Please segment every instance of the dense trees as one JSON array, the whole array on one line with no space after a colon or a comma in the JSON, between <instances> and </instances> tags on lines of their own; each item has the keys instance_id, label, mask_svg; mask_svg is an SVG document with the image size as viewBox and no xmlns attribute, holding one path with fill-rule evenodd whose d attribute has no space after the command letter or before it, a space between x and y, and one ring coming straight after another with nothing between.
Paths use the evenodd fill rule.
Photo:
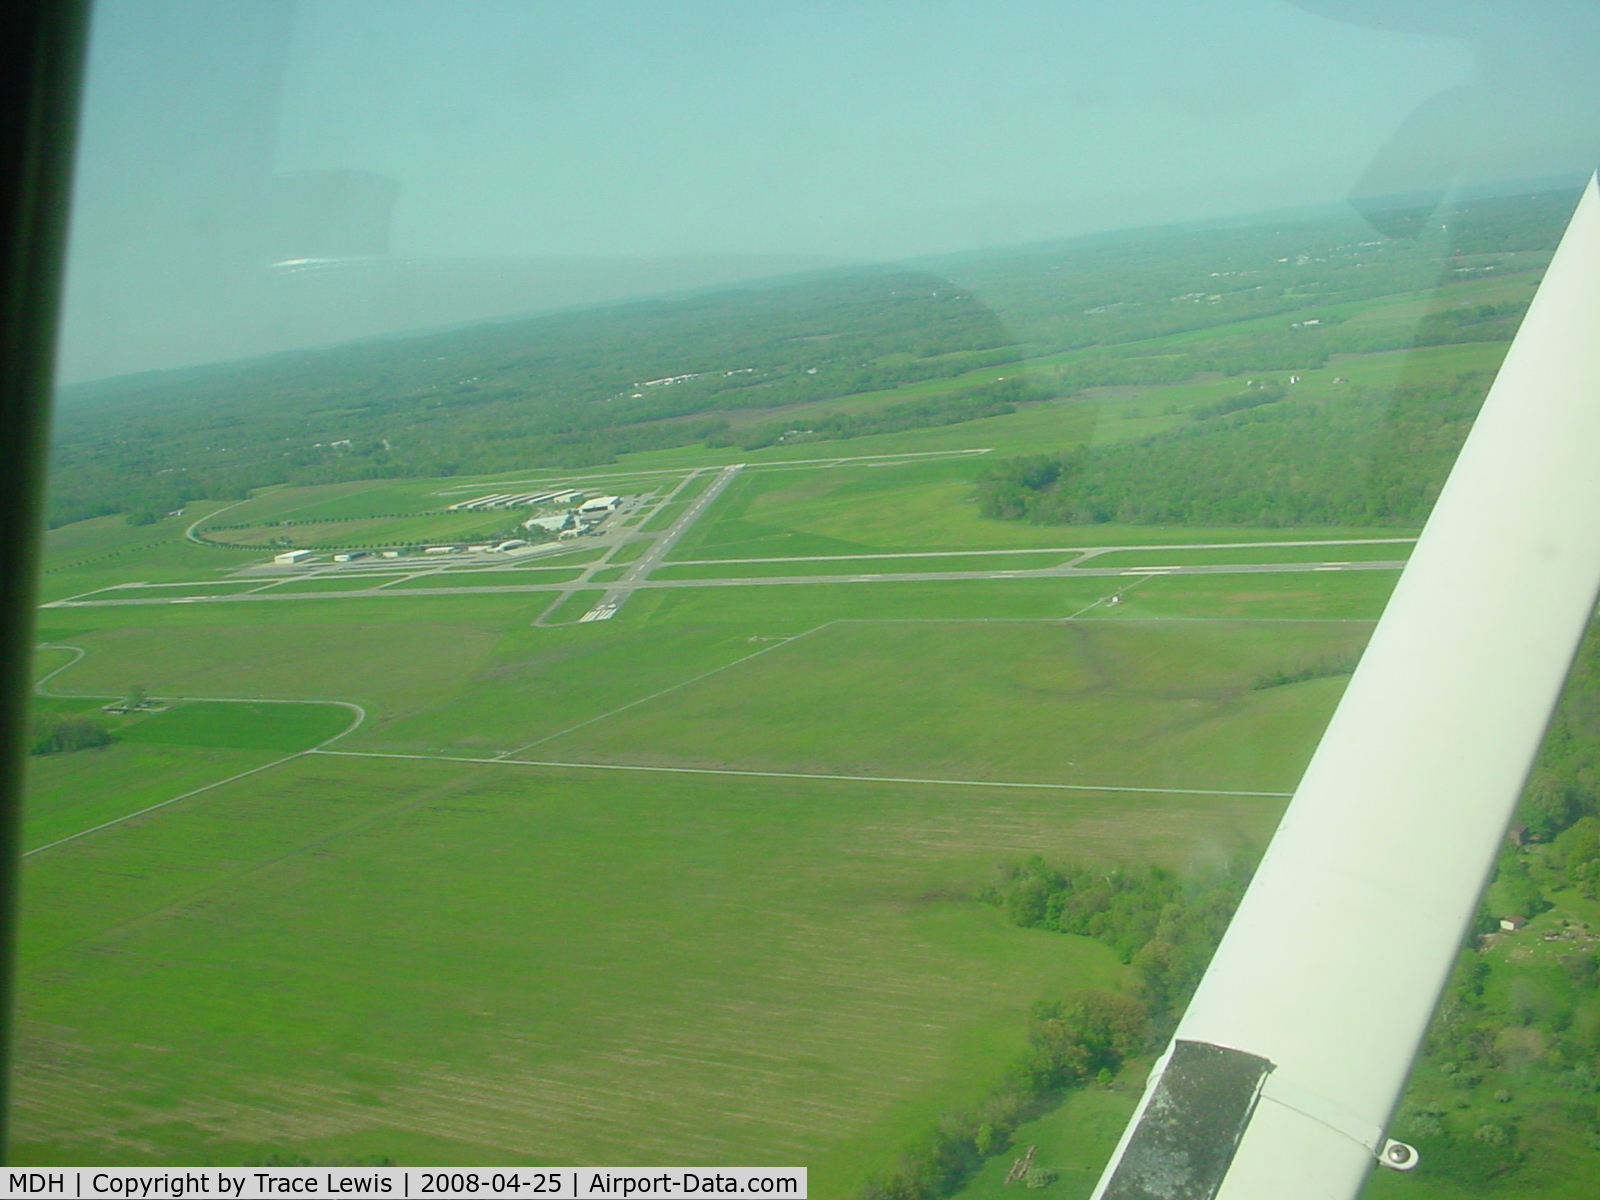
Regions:
<instances>
[{"instance_id":1,"label":"dense trees","mask_svg":"<svg viewBox=\"0 0 1600 1200\"><path fill-rule=\"evenodd\" d=\"M1600 887L1600 633L1592 626L1571 672L1518 810L1518 823L1499 857L1489 893L1454 969L1425 1044L1422 1065L1396 1120L1395 1135L1418 1145L1426 1172L1464 1185L1480 1186L1515 1173L1526 1165L1582 1147L1600 1150L1600 959L1581 915ZM1499 935L1500 916L1547 914L1538 934L1526 930L1495 951L1482 935Z\"/></svg>"},{"instance_id":2,"label":"dense trees","mask_svg":"<svg viewBox=\"0 0 1600 1200\"><path fill-rule=\"evenodd\" d=\"M35 755L59 753L107 745L113 739L105 726L91 717L77 713L43 712L35 715L31 723L29 738L29 753Z\"/></svg>"},{"instance_id":3,"label":"dense trees","mask_svg":"<svg viewBox=\"0 0 1600 1200\"><path fill-rule=\"evenodd\" d=\"M1335 305L1435 287L1449 248L1441 244L1373 242L1353 216L1252 228L1166 229L943 262L935 269L867 269L314 350L187 370L152 373L64 389L56 418L50 521L55 524L116 511L149 521L197 499L239 499L258 486L601 464L629 452L705 442L760 445L798 428L800 437L843 438L996 415L1033 394L950 394L813 422L781 424L781 412L733 436L726 417L937 380L1044 354L1076 353L1051 369L1044 394L1068 395L1096 385L1176 382L1208 370L1232 374L1318 366L1331 354L1411 345L1408 324L1339 323ZM1475 202L1456 213L1452 236L1500 256L1490 267L1534 270L1553 245L1576 193L1554 193L1515 201ZM1424 341L1504 338L1518 315L1511 308L1458 306L1424 322ZM1259 321L1315 305L1329 310L1309 321ZM1217 334L1152 348L1149 339L1213 329Z\"/></svg>"},{"instance_id":4,"label":"dense trees","mask_svg":"<svg viewBox=\"0 0 1600 1200\"><path fill-rule=\"evenodd\" d=\"M1468 372L1449 381L1401 387L1387 397L1355 389L1334 401L1277 400L1241 392L1232 411L1199 412L1192 424L1134 441L1052 458L1033 456L997 462L977 483L983 515L1042 524L1116 522L1142 524L1255 525L1416 525L1426 517L1493 377L1486 372Z\"/></svg>"},{"instance_id":5,"label":"dense trees","mask_svg":"<svg viewBox=\"0 0 1600 1200\"><path fill-rule=\"evenodd\" d=\"M955 1192L990 1156L1010 1149L1010 1136L1019 1125L1048 1111L1064 1091L1094 1079L1110 1079L1131 1055L1154 1050L1165 1041L1205 968L1248 882L1250 867L1242 861L1205 876L1185 876L1155 865L1054 867L1037 856L999 867L995 883L978 890L977 899L1000 908L1014 924L1095 938L1113 949L1137 973L1137 994L1082 990L1035 1003L1029 1017L1027 1048L996 1087L972 1108L946 1116L937 1128L905 1154L896 1173L867 1183L863 1200L938 1200ZM1043 1174L1029 1183L1049 1182Z\"/></svg>"}]
</instances>

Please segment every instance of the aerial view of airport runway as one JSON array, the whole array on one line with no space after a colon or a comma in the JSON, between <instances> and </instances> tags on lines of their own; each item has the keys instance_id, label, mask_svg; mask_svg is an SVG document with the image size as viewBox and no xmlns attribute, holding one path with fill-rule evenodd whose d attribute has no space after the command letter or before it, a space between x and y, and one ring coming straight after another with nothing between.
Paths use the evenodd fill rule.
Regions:
<instances>
[{"instance_id":1,"label":"aerial view of airport runway","mask_svg":"<svg viewBox=\"0 0 1600 1200\"><path fill-rule=\"evenodd\" d=\"M1341 548L1394 545L1397 555L1408 551L1415 538L1037 547L1002 550L927 551L744 559L666 559L674 547L738 476L741 464L718 469L716 477L664 531L648 535L635 529L613 531L600 541L606 553L572 569L578 577L540 583L537 570L529 570L526 584L504 581L508 569L524 569L567 548L551 544L507 562L507 555L461 556L448 563L410 559L308 565L285 571L262 565L246 568L215 580L223 594L192 595L196 583L125 585L48 602L43 608L316 600L522 592L552 593L552 601L534 621L542 625L572 592L605 589L596 603L576 620L583 622L611 619L635 592L646 589L763 587L1101 577L1106 579L1175 575L1261 574L1351 571L1399 571L1406 563L1400 556L1390 560L1340 560ZM1133 551L1147 557L1238 550L1241 562L1096 565L1107 554ZM661 567L699 567L731 572L746 564L770 570L780 563L795 563L796 574L723 575L712 578L654 578ZM1326 561L1248 562L1260 550L1326 548ZM651 544L614 579L594 580L597 574L616 570L609 560L621 546L648 539ZM282 584L306 580L348 579L349 590L273 591ZM1006 558L1015 554L1071 556L1066 562L1042 567L1007 568ZM993 558L993 569L939 570L939 559ZM891 560L908 565L925 561L928 569L864 572L851 567L862 559L877 565ZM696 477L695 473L653 503L658 512ZM475 584L473 574L493 571L494 581ZM820 574L819 564L837 564L837 570ZM161 594L168 588L182 588L188 595ZM260 578L258 587L239 586Z\"/></svg>"}]
</instances>

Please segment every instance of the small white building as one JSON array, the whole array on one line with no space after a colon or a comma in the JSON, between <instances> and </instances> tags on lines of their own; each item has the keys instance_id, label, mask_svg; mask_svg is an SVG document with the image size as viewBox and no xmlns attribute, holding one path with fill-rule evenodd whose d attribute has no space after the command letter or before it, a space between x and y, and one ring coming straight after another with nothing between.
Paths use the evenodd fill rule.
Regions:
<instances>
[{"instance_id":1,"label":"small white building","mask_svg":"<svg viewBox=\"0 0 1600 1200\"><path fill-rule=\"evenodd\" d=\"M557 515L531 518L523 523L523 528L531 530L540 530L550 533L559 533L573 525L573 518L569 512Z\"/></svg>"},{"instance_id":2,"label":"small white building","mask_svg":"<svg viewBox=\"0 0 1600 1200\"><path fill-rule=\"evenodd\" d=\"M621 497L613 496L598 496L584 502L578 510L580 514L590 515L609 512L616 508L621 502Z\"/></svg>"},{"instance_id":3,"label":"small white building","mask_svg":"<svg viewBox=\"0 0 1600 1200\"><path fill-rule=\"evenodd\" d=\"M283 552L275 555L273 559L274 564L289 565L305 562L313 558L313 551L303 549Z\"/></svg>"},{"instance_id":4,"label":"small white building","mask_svg":"<svg viewBox=\"0 0 1600 1200\"><path fill-rule=\"evenodd\" d=\"M440 546L429 546L424 548L424 554L431 555L442 555L455 553L457 549L454 545L442 545Z\"/></svg>"},{"instance_id":5,"label":"small white building","mask_svg":"<svg viewBox=\"0 0 1600 1200\"><path fill-rule=\"evenodd\" d=\"M492 550L497 553L503 553L529 545L528 541L521 539L513 539L501 542L493 546Z\"/></svg>"},{"instance_id":6,"label":"small white building","mask_svg":"<svg viewBox=\"0 0 1600 1200\"><path fill-rule=\"evenodd\" d=\"M369 552L361 550L336 553L333 557L333 561L338 562L346 562L355 561L363 558L370 557Z\"/></svg>"}]
</instances>

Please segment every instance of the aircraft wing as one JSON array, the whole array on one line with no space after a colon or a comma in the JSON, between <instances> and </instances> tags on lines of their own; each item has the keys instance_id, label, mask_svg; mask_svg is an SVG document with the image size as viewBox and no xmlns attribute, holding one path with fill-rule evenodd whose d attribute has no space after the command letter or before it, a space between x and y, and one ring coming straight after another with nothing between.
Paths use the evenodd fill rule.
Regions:
<instances>
[{"instance_id":1,"label":"aircraft wing","mask_svg":"<svg viewBox=\"0 0 1600 1200\"><path fill-rule=\"evenodd\" d=\"M1094 1194L1094 1200L1347 1200L1357 1194L1375 1161L1415 1166L1415 1153L1384 1133L1479 899L1600 587L1600 191L1592 178L1365 654L1248 891Z\"/></svg>"}]
</instances>

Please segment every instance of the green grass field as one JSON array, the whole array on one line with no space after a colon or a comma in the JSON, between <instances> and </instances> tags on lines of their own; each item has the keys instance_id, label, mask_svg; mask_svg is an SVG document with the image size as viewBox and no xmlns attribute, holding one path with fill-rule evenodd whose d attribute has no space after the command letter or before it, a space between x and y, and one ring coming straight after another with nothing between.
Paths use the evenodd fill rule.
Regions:
<instances>
[{"instance_id":1,"label":"green grass field","mask_svg":"<svg viewBox=\"0 0 1600 1200\"><path fill-rule=\"evenodd\" d=\"M1208 862L1222 847L1261 844L1283 802L1276 798L1073 792L313 756L295 759L28 860L18 1161L241 1162L276 1152L323 1158L382 1153L403 1162L804 1161L819 1196L847 1198L944 1112L983 1091L1018 1048L1029 1003L1063 987L1116 984L1122 970L1100 946L1013 928L960 897L1001 858L1023 853ZM1287 786L1339 687L1333 680L1250 693L1251 672L1365 638L1367 623L1050 622L1107 595L1113 580L1010 580L991 583L816 585L640 592L612 622L533 628L543 597L495 595L47 611L53 630L89 653L52 682L62 690L119 692L136 679L156 694L342 698L369 706L374 719L338 747L417 754L498 752L599 717L537 754L705 762L809 770L1038 779L1072 758L1126 786ZM144 739L42 761L30 818L35 845L301 748L248 749L251 705L191 705L146 720ZM1335 593L1345 577L1221 577L1304 609L1306 587ZM1151 580L1172 608L1216 606L1217 578ZM300 738L326 735L340 710L306 708ZM896 703L920 690L926 719L895 721ZM1109 739L1096 710L1135 722Z\"/></svg>"},{"instance_id":2,"label":"green grass field","mask_svg":"<svg viewBox=\"0 0 1600 1200\"><path fill-rule=\"evenodd\" d=\"M331 739L351 726L353 713L335 705L280 703L212 703L180 702L129 725L117 735L124 741L145 745L178 745L270 750L284 752L305 749Z\"/></svg>"},{"instance_id":3,"label":"green grass field","mask_svg":"<svg viewBox=\"0 0 1600 1200\"><path fill-rule=\"evenodd\" d=\"M266 764L282 757L279 752L224 747L120 742L106 747L45 756L30 756L27 767L27 805L22 846L25 852Z\"/></svg>"},{"instance_id":4,"label":"green grass field","mask_svg":"<svg viewBox=\"0 0 1600 1200\"><path fill-rule=\"evenodd\" d=\"M980 517L975 484L998 458L1125 441L1193 425L1193 409L1237 394L1240 379L1209 372L1179 384L1106 386L979 420L843 440L655 450L593 468L267 488L242 503L202 502L146 527L105 516L50 532L42 597L227 597L264 582L227 577L276 545L478 540L518 515L445 512L472 496L560 485L646 497L627 541L474 570L423 559L273 585L288 600L42 609L39 638L83 649L41 651L37 668L59 692L189 697L161 713L111 720L111 746L30 759L13 1143L16 1163L248 1163L277 1153L324 1161L383 1155L401 1164L805 1164L815 1197L848 1200L940 1122L994 1085L1022 1048L1031 1004L1073 988L1131 986L1131 971L1099 943L1015 926L970 896L1000 861L1036 853L1056 862L1158 861L1185 871L1263 846L1345 684L1341 676L1257 689L1258 680L1361 648L1398 577L1396 570L933 581L893 579L910 572L1037 570L1104 546L1093 567L1399 561L1408 545L1271 547L1257 543L1403 536L1412 530L1035 525ZM1139 1093L1147 1057L1016 1131L1059 1176L1044 1200L1084 1200ZM1302 370L1295 396L1325 401L1495 366L1503 342L1345 355ZM569 583L607 554L591 583L613 583L731 462L748 465L681 541L655 581L763 580L748 586L640 588L610 621L578 623L605 591L518 593L517 586ZM732 430L873 410L1026 373L1049 382L1104 345L731 418ZM1421 291L1174 334L1127 348L1150 358L1317 314L1390 346L1440 299ZM1507 1191L1463 1193L1426 1174L1375 1178L1373 1200L1583 1195L1586 1146L1562 1143ZM1486 303L1525 299L1532 276L1455 287L1450 296ZM959 1200L1004 1200L1009 1152L986 1162ZM95 713L94 699L44 698L39 705Z\"/></svg>"},{"instance_id":5,"label":"green grass field","mask_svg":"<svg viewBox=\"0 0 1600 1200\"><path fill-rule=\"evenodd\" d=\"M1250 547L1223 549L1177 549L1116 551L1093 555L1083 565L1092 567L1207 564L1224 563L1265 563L1403 561L1408 558L1412 549L1411 542L1385 544L1308 546Z\"/></svg>"},{"instance_id":6,"label":"green grass field","mask_svg":"<svg viewBox=\"0 0 1600 1200\"><path fill-rule=\"evenodd\" d=\"M561 760L730 769L1105 785L1291 791L1344 682L1330 679L1259 691L1250 686L1264 672L1362 646L1370 629L1362 624L1213 622L866 621L831 624L658 698L539 743L526 756Z\"/></svg>"},{"instance_id":7,"label":"green grass field","mask_svg":"<svg viewBox=\"0 0 1600 1200\"><path fill-rule=\"evenodd\" d=\"M1021 850L1078 855L1151 854L1180 863L1224 829L1246 842L1262 838L1278 811L1271 801L1012 796L962 789L670 777L316 757L237 783L162 815L50 851L29 863L15 1161L240 1162L275 1151L326 1157L375 1153L440 1163L656 1162L808 1163L816 1196L844 1197L944 1110L980 1089L1019 1044L1022 1012L1037 997L1067 986L1114 985L1122 968L1098 945L1009 927L957 893L997 857Z\"/></svg>"},{"instance_id":8,"label":"green grass field","mask_svg":"<svg viewBox=\"0 0 1600 1200\"><path fill-rule=\"evenodd\" d=\"M879 467L850 465L802 470L747 470L731 484L713 511L705 515L672 550L673 561L870 554L881 552L985 550L1394 537L1409 531L1389 529L1219 529L1113 525L1039 525L982 519L973 500L975 476L983 469L983 459L953 459Z\"/></svg>"},{"instance_id":9,"label":"green grass field","mask_svg":"<svg viewBox=\"0 0 1600 1200\"><path fill-rule=\"evenodd\" d=\"M25 851L154 805L326 742L351 726L355 715L341 706L291 703L210 703L190 701L147 715L111 719L116 740L111 746L29 758L24 838ZM45 706L92 713L102 701L85 699L43 700Z\"/></svg>"}]
</instances>

